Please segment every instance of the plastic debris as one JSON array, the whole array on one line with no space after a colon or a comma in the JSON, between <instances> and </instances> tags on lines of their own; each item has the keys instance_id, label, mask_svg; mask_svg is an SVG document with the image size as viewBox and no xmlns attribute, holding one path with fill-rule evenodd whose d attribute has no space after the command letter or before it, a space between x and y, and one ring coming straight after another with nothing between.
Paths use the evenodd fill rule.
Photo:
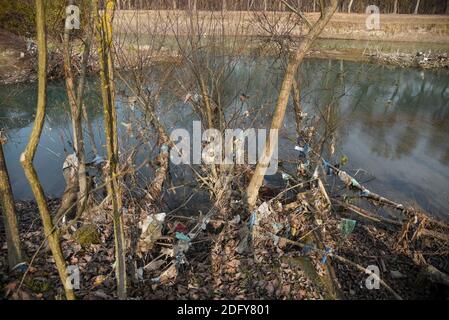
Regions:
<instances>
[{"instance_id":1,"label":"plastic debris","mask_svg":"<svg viewBox=\"0 0 449 320\"><path fill-rule=\"evenodd\" d=\"M288 180L292 179L292 176L286 173L282 172L282 178L284 181L288 181Z\"/></svg>"},{"instance_id":2,"label":"plastic debris","mask_svg":"<svg viewBox=\"0 0 449 320\"><path fill-rule=\"evenodd\" d=\"M345 237L349 236L354 230L356 225L356 221L355 220L347 219L342 219L339 225L339 229L342 235Z\"/></svg>"},{"instance_id":3,"label":"plastic debris","mask_svg":"<svg viewBox=\"0 0 449 320\"><path fill-rule=\"evenodd\" d=\"M358 188L361 188L361 186L357 180L353 178L351 178L351 186Z\"/></svg>"},{"instance_id":4,"label":"plastic debris","mask_svg":"<svg viewBox=\"0 0 449 320\"><path fill-rule=\"evenodd\" d=\"M184 101L184 105L185 104L191 100L192 99L192 95L191 93L187 93L185 97L183 103Z\"/></svg>"},{"instance_id":5,"label":"plastic debris","mask_svg":"<svg viewBox=\"0 0 449 320\"><path fill-rule=\"evenodd\" d=\"M295 150L299 151L300 156L307 157L310 151L310 146L309 148L308 144L306 144L303 146L305 147L295 146Z\"/></svg>"},{"instance_id":6,"label":"plastic debris","mask_svg":"<svg viewBox=\"0 0 449 320\"><path fill-rule=\"evenodd\" d=\"M360 189L362 188L358 181L350 176L344 171L339 171L338 174L339 179L347 186L351 186Z\"/></svg>"},{"instance_id":7,"label":"plastic debris","mask_svg":"<svg viewBox=\"0 0 449 320\"><path fill-rule=\"evenodd\" d=\"M174 229L175 232L179 232L181 233L188 234L188 229L185 225L181 223L177 223Z\"/></svg>"},{"instance_id":8,"label":"plastic debris","mask_svg":"<svg viewBox=\"0 0 449 320\"><path fill-rule=\"evenodd\" d=\"M190 240L191 240L189 236L185 235L185 234L180 232L176 232L175 236L178 240L187 241L185 242L190 242Z\"/></svg>"},{"instance_id":9,"label":"plastic debris","mask_svg":"<svg viewBox=\"0 0 449 320\"><path fill-rule=\"evenodd\" d=\"M136 270L135 277L137 281L141 281L145 278L143 278L144 270L143 268L139 268Z\"/></svg>"},{"instance_id":10,"label":"plastic debris","mask_svg":"<svg viewBox=\"0 0 449 320\"><path fill-rule=\"evenodd\" d=\"M63 170L70 169L68 168L73 168L76 170L78 169L79 165L79 161L75 153L74 153L67 156L63 164Z\"/></svg>"},{"instance_id":11,"label":"plastic debris","mask_svg":"<svg viewBox=\"0 0 449 320\"><path fill-rule=\"evenodd\" d=\"M132 125L131 123L121 122L121 124L127 131L131 131L132 129Z\"/></svg>"},{"instance_id":12,"label":"plastic debris","mask_svg":"<svg viewBox=\"0 0 449 320\"><path fill-rule=\"evenodd\" d=\"M192 102L197 103L200 101L201 97L198 93L193 94L191 93L187 93L184 99L184 103Z\"/></svg>"},{"instance_id":13,"label":"plastic debris","mask_svg":"<svg viewBox=\"0 0 449 320\"><path fill-rule=\"evenodd\" d=\"M340 159L340 165L342 166L346 166L348 164L349 160L349 158L348 157L344 155L344 157L343 155Z\"/></svg>"},{"instance_id":14,"label":"plastic debris","mask_svg":"<svg viewBox=\"0 0 449 320\"><path fill-rule=\"evenodd\" d=\"M321 261L321 264L325 264L327 261L327 259L328 255L332 253L332 248L328 247L327 247L325 248L325 252Z\"/></svg>"},{"instance_id":15,"label":"plastic debris","mask_svg":"<svg viewBox=\"0 0 449 320\"><path fill-rule=\"evenodd\" d=\"M365 197L369 197L371 196L371 192L367 189L363 189L360 193L360 196Z\"/></svg>"},{"instance_id":16,"label":"plastic debris","mask_svg":"<svg viewBox=\"0 0 449 320\"><path fill-rule=\"evenodd\" d=\"M312 179L318 179L319 175L319 171L318 169L319 167L317 166L314 171L313 176L312 174Z\"/></svg>"},{"instance_id":17,"label":"plastic debris","mask_svg":"<svg viewBox=\"0 0 449 320\"><path fill-rule=\"evenodd\" d=\"M266 217L270 214L269 206L267 202L264 202L254 211L252 213L249 220L248 225L251 231L252 229L253 231L253 227L258 225L258 222Z\"/></svg>"},{"instance_id":18,"label":"plastic debris","mask_svg":"<svg viewBox=\"0 0 449 320\"><path fill-rule=\"evenodd\" d=\"M92 164L96 166L103 164L103 163L107 161L101 156L97 155L95 157L89 164Z\"/></svg>"},{"instance_id":19,"label":"plastic debris","mask_svg":"<svg viewBox=\"0 0 449 320\"><path fill-rule=\"evenodd\" d=\"M162 235L162 231L164 220L165 222L166 213L158 213L160 214L150 215L145 218L144 222L139 225L142 230L142 232L138 243L138 247L140 252L147 252L153 248L154 242L158 240Z\"/></svg>"},{"instance_id":20,"label":"plastic debris","mask_svg":"<svg viewBox=\"0 0 449 320\"><path fill-rule=\"evenodd\" d=\"M189 242L185 241L179 241L178 245L174 246L174 250L175 260L176 265L188 264L187 263L187 259L185 255L185 252L187 252L190 246Z\"/></svg>"},{"instance_id":21,"label":"plastic debris","mask_svg":"<svg viewBox=\"0 0 449 320\"><path fill-rule=\"evenodd\" d=\"M274 235L273 236L273 242L275 246L278 246L280 238L278 237L280 236Z\"/></svg>"},{"instance_id":22,"label":"plastic debris","mask_svg":"<svg viewBox=\"0 0 449 320\"><path fill-rule=\"evenodd\" d=\"M303 170L307 170L308 169L310 165L310 161L308 160L304 162L299 164L299 169Z\"/></svg>"},{"instance_id":23,"label":"plastic debris","mask_svg":"<svg viewBox=\"0 0 449 320\"><path fill-rule=\"evenodd\" d=\"M209 222L209 220L204 220L206 221L203 221L202 225L201 223L201 228L203 231L207 229L207 225Z\"/></svg>"},{"instance_id":24,"label":"plastic debris","mask_svg":"<svg viewBox=\"0 0 449 320\"><path fill-rule=\"evenodd\" d=\"M172 248L162 248L161 250L161 254L163 254L170 257L174 257L174 249Z\"/></svg>"},{"instance_id":25,"label":"plastic debris","mask_svg":"<svg viewBox=\"0 0 449 320\"><path fill-rule=\"evenodd\" d=\"M233 219L229 221L230 224L234 224L235 225L240 223L241 219L240 215L236 215Z\"/></svg>"},{"instance_id":26,"label":"plastic debris","mask_svg":"<svg viewBox=\"0 0 449 320\"><path fill-rule=\"evenodd\" d=\"M26 262L22 262L18 264L13 267L11 271L15 271L16 270L20 272L21 273L25 273L28 268L28 264Z\"/></svg>"},{"instance_id":27,"label":"plastic debris","mask_svg":"<svg viewBox=\"0 0 449 320\"><path fill-rule=\"evenodd\" d=\"M322 161L323 163L323 167L326 174L326 175L330 176L333 175L333 171L331 167L330 163L323 159Z\"/></svg>"},{"instance_id":28,"label":"plastic debris","mask_svg":"<svg viewBox=\"0 0 449 320\"><path fill-rule=\"evenodd\" d=\"M272 227L274 232L272 233L277 234L284 228L284 225L281 223L272 223Z\"/></svg>"},{"instance_id":29,"label":"plastic debris","mask_svg":"<svg viewBox=\"0 0 449 320\"><path fill-rule=\"evenodd\" d=\"M161 153L167 153L169 152L169 148L168 145L164 144L161 146Z\"/></svg>"}]
</instances>

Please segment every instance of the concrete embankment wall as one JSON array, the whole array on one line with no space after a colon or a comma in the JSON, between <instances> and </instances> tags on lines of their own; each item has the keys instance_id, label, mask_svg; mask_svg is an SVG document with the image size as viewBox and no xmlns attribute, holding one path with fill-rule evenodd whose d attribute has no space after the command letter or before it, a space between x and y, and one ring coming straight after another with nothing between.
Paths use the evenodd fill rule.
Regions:
<instances>
[{"instance_id":1,"label":"concrete embankment wall","mask_svg":"<svg viewBox=\"0 0 449 320\"><path fill-rule=\"evenodd\" d=\"M380 30L367 30L366 23L368 15L362 14L349 14L337 13L323 32L321 38L357 40L402 41L438 43L449 43L449 15L402 15L380 14ZM299 21L294 14L274 12L263 13L259 12L219 12L201 11L194 15L199 18L196 25L205 35L221 34L223 26L227 35L256 36L268 35L267 27L276 29L279 34L284 34L288 26L292 26ZM172 34L187 35L190 22L186 11L133 11L121 10L116 12L115 23L116 31L123 33L156 34ZM303 26L296 26L292 34L299 35L307 29ZM307 13L307 18L312 22L320 17L318 13ZM278 19L281 23L274 24Z\"/></svg>"}]
</instances>

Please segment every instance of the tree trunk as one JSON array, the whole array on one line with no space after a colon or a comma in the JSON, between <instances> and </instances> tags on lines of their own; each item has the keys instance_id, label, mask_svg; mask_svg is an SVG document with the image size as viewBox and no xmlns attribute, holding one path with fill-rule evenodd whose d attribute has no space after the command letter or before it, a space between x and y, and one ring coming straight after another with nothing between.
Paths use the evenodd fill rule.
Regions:
<instances>
[{"instance_id":1,"label":"tree trunk","mask_svg":"<svg viewBox=\"0 0 449 320\"><path fill-rule=\"evenodd\" d=\"M20 159L26 176L29 182L37 203L43 224L45 236L47 239L61 280L64 287L67 299L72 300L76 298L68 281L66 265L59 241L59 235L54 227L44 193L36 172L33 166L33 161L40 139L44 123L46 106L47 70L47 48L45 24L45 7L44 0L36 0L36 26L38 53L38 97L36 114L34 123L27 146Z\"/></svg>"},{"instance_id":2,"label":"tree trunk","mask_svg":"<svg viewBox=\"0 0 449 320\"><path fill-rule=\"evenodd\" d=\"M114 0L108 0L106 7L102 16L98 18L98 0L95 0L95 10L96 20L98 24L97 30L98 52L100 68L101 88L103 104L104 122L107 151L108 156L107 181L107 185L108 197L112 203L114 231L115 252L116 264L115 268L116 272L118 295L120 299L126 299L127 295L126 259L125 255L126 247L123 225L121 192L118 177L118 162L119 158L118 149L117 118L115 102L114 70L112 52L113 31L112 29L115 6Z\"/></svg>"},{"instance_id":3,"label":"tree trunk","mask_svg":"<svg viewBox=\"0 0 449 320\"><path fill-rule=\"evenodd\" d=\"M69 103L71 112L74 145L75 153L79 163L79 166L77 172L78 176L79 194L78 198L77 217L81 216L85 209L87 201L88 188L85 161L84 141L82 123L82 107L86 74L87 66L90 50L90 44L91 38L90 34L85 42L83 58L77 93L75 90L75 81L71 66L71 43L70 30L66 29L64 33L64 65L66 88ZM74 0L69 0L68 3L70 5L74 4Z\"/></svg>"},{"instance_id":4,"label":"tree trunk","mask_svg":"<svg viewBox=\"0 0 449 320\"><path fill-rule=\"evenodd\" d=\"M414 14L418 14L419 10L420 2L420 0L417 0L414 12Z\"/></svg>"},{"instance_id":5,"label":"tree trunk","mask_svg":"<svg viewBox=\"0 0 449 320\"><path fill-rule=\"evenodd\" d=\"M321 9L322 13L320 18L314 25L306 37L302 40L295 53L291 58L286 69L283 82L281 87L271 126L271 130L279 130L282 126L285 113L293 83L297 70L305 55L310 48L314 41L321 33L337 9L338 0L331 0L329 6ZM267 168L269 162L272 156L275 147L277 147L277 142L270 144L270 134L263 149L262 160L260 158L259 160L253 176L247 189L248 207L252 210L256 203L258 197L259 189L262 184Z\"/></svg>"},{"instance_id":6,"label":"tree trunk","mask_svg":"<svg viewBox=\"0 0 449 320\"><path fill-rule=\"evenodd\" d=\"M398 12L398 0L394 0L394 3L393 14L397 14Z\"/></svg>"},{"instance_id":7,"label":"tree trunk","mask_svg":"<svg viewBox=\"0 0 449 320\"><path fill-rule=\"evenodd\" d=\"M351 13L352 6L353 4L353 0L350 0L348 7L348 13Z\"/></svg>"},{"instance_id":8,"label":"tree trunk","mask_svg":"<svg viewBox=\"0 0 449 320\"><path fill-rule=\"evenodd\" d=\"M99 154L98 151L95 141L95 137L92 124L89 118L89 117L86 106L83 102L82 107L83 117L85 122L86 122L88 134L92 151L96 157Z\"/></svg>"},{"instance_id":9,"label":"tree trunk","mask_svg":"<svg viewBox=\"0 0 449 320\"><path fill-rule=\"evenodd\" d=\"M293 98L293 102L295 113L296 127L297 135L300 136L301 134L302 113L301 102L301 95L300 86L296 78L293 81L293 88L292 92Z\"/></svg>"},{"instance_id":10,"label":"tree trunk","mask_svg":"<svg viewBox=\"0 0 449 320\"><path fill-rule=\"evenodd\" d=\"M19 263L23 262L23 257L20 242L20 237L17 219L14 204L14 200L9 177L3 152L3 140L0 135L0 204L2 209L7 245L9 270L13 269Z\"/></svg>"}]
</instances>

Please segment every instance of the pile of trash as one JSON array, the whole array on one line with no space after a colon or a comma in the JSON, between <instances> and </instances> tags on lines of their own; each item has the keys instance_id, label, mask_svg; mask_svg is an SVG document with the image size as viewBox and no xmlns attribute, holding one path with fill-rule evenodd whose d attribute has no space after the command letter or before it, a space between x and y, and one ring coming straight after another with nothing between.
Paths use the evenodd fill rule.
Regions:
<instances>
[{"instance_id":1,"label":"pile of trash","mask_svg":"<svg viewBox=\"0 0 449 320\"><path fill-rule=\"evenodd\" d=\"M297 175L285 172L281 176L288 183L280 189L262 190L256 206L251 210L246 209L244 190L239 185L247 185L247 181L228 178L207 213L184 211L182 206L175 210L164 211L163 206L141 199L123 197L123 218L127 242L127 268L130 281L128 296L134 299L402 299L447 298L449 283L449 226L444 222L436 220L414 208L391 200L368 189L348 171L343 170L349 160L344 156L337 161L326 159L316 152L309 140L301 139L295 149L298 153ZM111 219L112 207L102 201L90 215L96 218L81 220L62 233L61 244L68 265L76 267L80 276L79 288L74 291L79 299L116 299L114 235ZM36 205L31 203L16 204L25 254L33 258L31 264L8 273L6 246L0 250L0 284L8 299L47 299L62 298L63 292L50 253L46 248L41 224ZM57 211L60 201L52 200L50 206L53 212ZM77 163L66 161L66 170ZM95 158L92 164L105 160Z\"/></svg>"},{"instance_id":2,"label":"pile of trash","mask_svg":"<svg viewBox=\"0 0 449 320\"><path fill-rule=\"evenodd\" d=\"M425 69L445 69L449 68L449 58L447 53L434 53L430 52L404 53L395 52L395 53L376 52L374 53L364 53L371 61L378 63L397 66L404 67L413 67Z\"/></svg>"}]
</instances>

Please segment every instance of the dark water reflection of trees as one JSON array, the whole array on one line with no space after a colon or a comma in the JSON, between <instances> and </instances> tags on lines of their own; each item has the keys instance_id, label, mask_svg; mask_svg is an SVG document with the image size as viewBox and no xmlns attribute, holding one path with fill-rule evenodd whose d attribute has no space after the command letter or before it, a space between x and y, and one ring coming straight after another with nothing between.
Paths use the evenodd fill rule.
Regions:
<instances>
[{"instance_id":1,"label":"dark water reflection of trees","mask_svg":"<svg viewBox=\"0 0 449 320\"><path fill-rule=\"evenodd\" d=\"M412 69L400 69L346 62L318 60L308 60L301 69L299 77L302 89L302 104L309 115L329 113L329 124L335 131L337 156L344 154L349 156L351 169L363 168L377 177L371 187L379 192L397 190L394 195L405 201L413 199L425 209L440 214L449 208L449 190L449 177L449 73L445 71L424 71ZM229 108L257 110L259 127L268 126L282 76L282 69L278 63L268 59L260 59L256 62L250 59L243 58L234 65L232 73L223 84L223 95ZM0 127L8 130L10 141L6 150L7 162L13 177L18 180L23 179L16 157L24 146L27 130L34 116L36 88L34 84L0 86ZM54 131L64 132L65 139L70 140L68 108L63 83L56 82L49 85L47 125L53 131L45 130L44 135L55 135L50 141L52 149L60 150L62 142ZM189 107L183 104L179 97L167 91L160 109L161 117L170 128L189 125ZM89 116L101 128L101 112L97 109L99 98L95 81L91 80L87 96ZM17 197L26 198L30 196L25 183L13 181L13 188ZM294 116L290 107L286 119L285 136L294 137ZM281 142L281 157L295 157L291 141ZM62 175L57 174L47 181L53 191L61 189ZM47 157L46 164L40 168L60 167L63 160ZM244 107L237 97L243 92L251 97ZM168 111L163 108L168 101L177 103ZM45 151L45 145L40 146L43 159Z\"/></svg>"}]
</instances>

